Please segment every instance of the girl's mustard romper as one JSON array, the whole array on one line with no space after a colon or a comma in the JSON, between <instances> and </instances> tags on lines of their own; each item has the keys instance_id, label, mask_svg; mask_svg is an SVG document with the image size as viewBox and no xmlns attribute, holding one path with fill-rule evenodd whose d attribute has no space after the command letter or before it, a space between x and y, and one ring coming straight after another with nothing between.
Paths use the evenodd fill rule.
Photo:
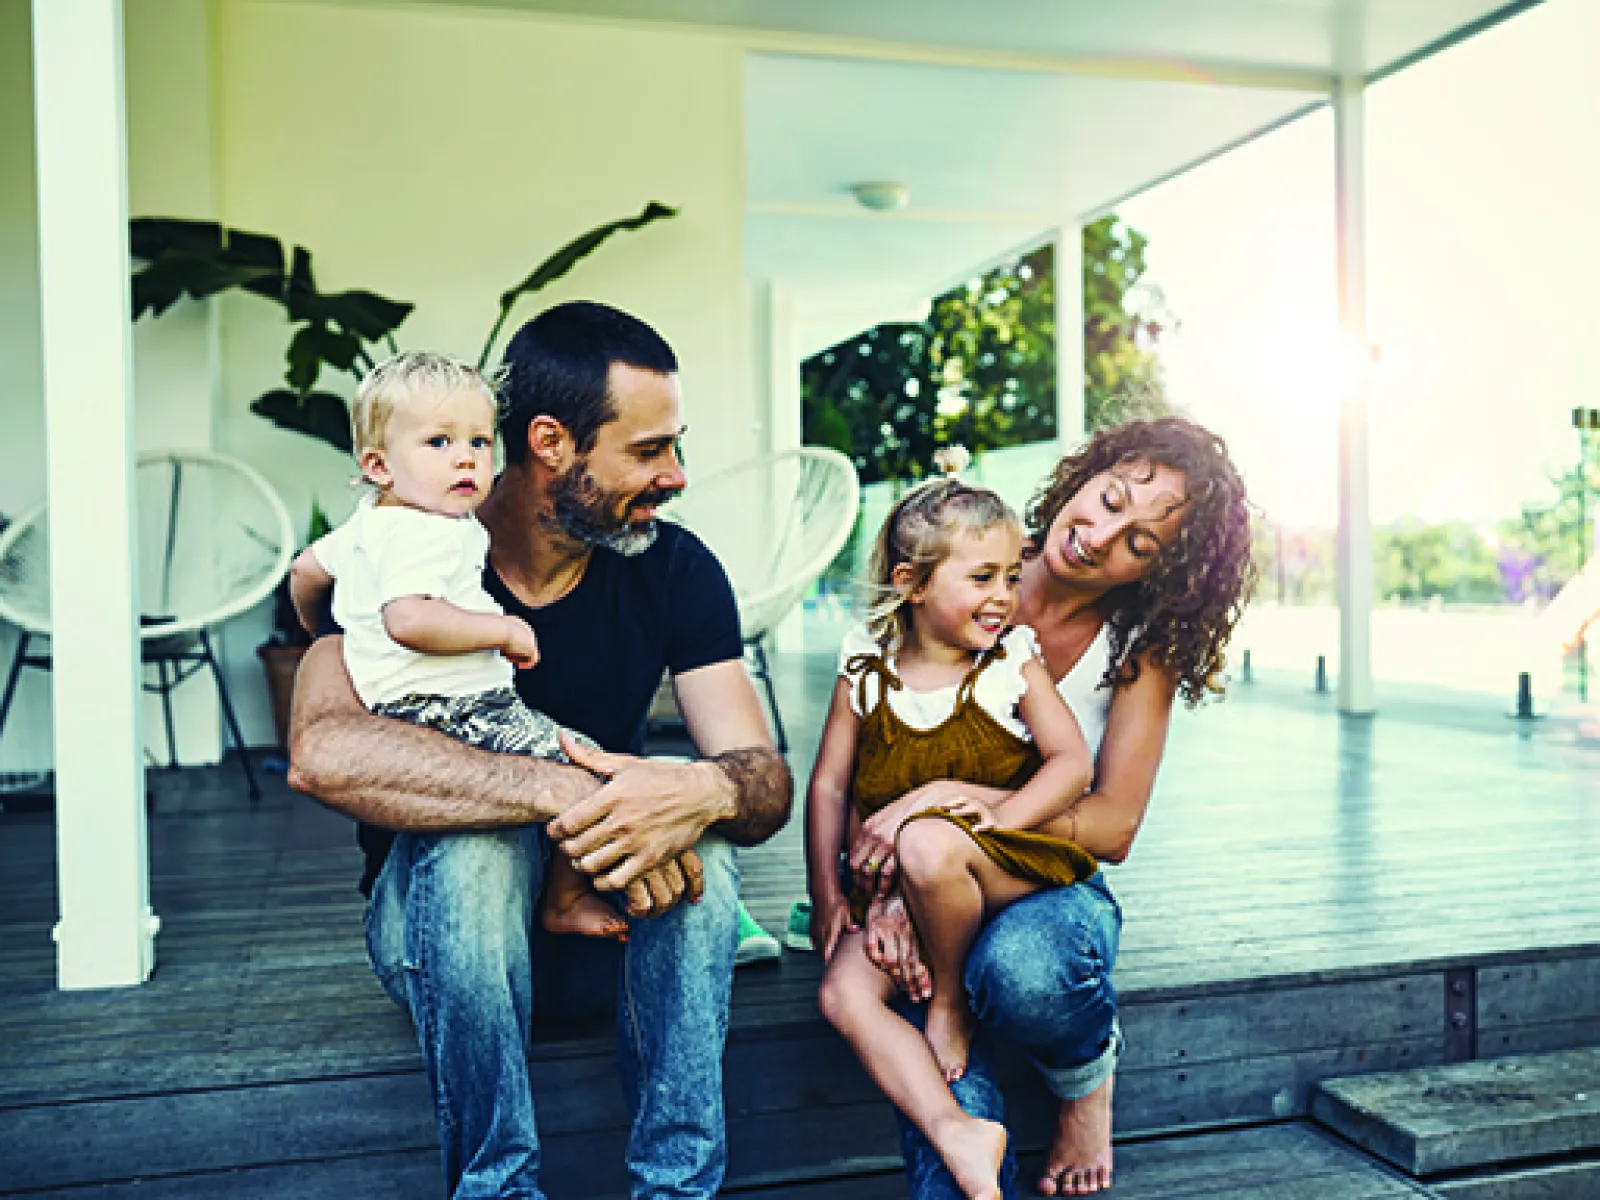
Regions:
<instances>
[{"instance_id":1,"label":"girl's mustard romper","mask_svg":"<svg viewBox=\"0 0 1600 1200\"><path fill-rule=\"evenodd\" d=\"M981 656L959 685L952 713L938 725L924 730L905 724L888 702L888 691L904 687L881 652L856 654L846 661L845 672L857 678L858 709L863 712L852 779L852 804L863 819L923 784L943 780L1015 790L1029 779L1042 762L1036 746L1003 726L974 698L974 686L981 671L1006 654L999 643ZM939 818L954 822L967 832L990 859L1010 875L1048 887L1069 885L1091 877L1099 868L1093 856L1072 841L1031 831L1006 829L974 830L970 820L932 807L914 814L910 819ZM880 682L878 703L868 711L868 676L876 676Z\"/></svg>"}]
</instances>

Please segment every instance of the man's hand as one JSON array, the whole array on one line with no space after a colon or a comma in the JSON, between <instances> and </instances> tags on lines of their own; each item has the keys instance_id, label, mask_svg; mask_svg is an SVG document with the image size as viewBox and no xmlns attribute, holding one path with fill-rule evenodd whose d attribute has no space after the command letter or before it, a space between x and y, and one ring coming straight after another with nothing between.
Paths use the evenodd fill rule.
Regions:
<instances>
[{"instance_id":1,"label":"man's hand","mask_svg":"<svg viewBox=\"0 0 1600 1200\"><path fill-rule=\"evenodd\" d=\"M715 763L668 763L612 754L581 744L564 733L561 744L573 763L609 780L597 793L572 805L547 827L550 834L581 872L591 877L597 890L625 890L671 860L682 858L713 823L736 816L738 798L733 784ZM648 885L654 898L658 884L670 883L670 877ZM629 890L630 903L641 894Z\"/></svg>"},{"instance_id":2,"label":"man's hand","mask_svg":"<svg viewBox=\"0 0 1600 1200\"><path fill-rule=\"evenodd\" d=\"M874 899L867 912L865 945L868 958L873 964L890 976L895 985L913 1001L922 1002L932 996L932 976L920 958L915 934L901 897L896 893Z\"/></svg>"}]
</instances>

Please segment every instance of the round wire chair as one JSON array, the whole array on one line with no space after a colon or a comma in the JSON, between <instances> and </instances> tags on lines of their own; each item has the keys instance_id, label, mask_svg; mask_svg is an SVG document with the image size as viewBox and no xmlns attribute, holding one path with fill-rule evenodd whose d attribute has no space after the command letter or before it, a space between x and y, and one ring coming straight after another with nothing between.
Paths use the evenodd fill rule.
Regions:
<instances>
[{"instance_id":1,"label":"round wire chair","mask_svg":"<svg viewBox=\"0 0 1600 1200\"><path fill-rule=\"evenodd\" d=\"M227 687L212 647L209 630L254 607L275 589L294 554L294 533L282 499L258 472L236 459L204 451L176 449L140 456L135 475L141 659L156 669L156 681L145 680L145 690L161 695L170 765L178 766L170 694L204 667L211 671L232 743L243 767L252 799L260 796ZM0 618L19 628L18 644L0 701L1 737L23 667L49 670L51 623L48 511L43 503L0 531Z\"/></svg>"},{"instance_id":2,"label":"round wire chair","mask_svg":"<svg viewBox=\"0 0 1600 1200\"><path fill-rule=\"evenodd\" d=\"M787 739L778 707L765 646L768 635L795 606L842 549L853 528L859 507L858 475L848 457L825 447L805 447L745 461L693 483L668 509L666 516L692 530L714 551L728 573L737 597L743 637L753 674L764 686L779 750L787 752Z\"/></svg>"}]
</instances>

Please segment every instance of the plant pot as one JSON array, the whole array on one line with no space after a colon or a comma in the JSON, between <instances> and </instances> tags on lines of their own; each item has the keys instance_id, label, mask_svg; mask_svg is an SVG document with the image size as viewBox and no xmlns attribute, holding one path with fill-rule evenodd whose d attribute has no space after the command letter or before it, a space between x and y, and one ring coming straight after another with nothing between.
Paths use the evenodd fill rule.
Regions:
<instances>
[{"instance_id":1,"label":"plant pot","mask_svg":"<svg viewBox=\"0 0 1600 1200\"><path fill-rule=\"evenodd\" d=\"M286 750L295 679L301 661L308 647L270 643L263 643L256 648L267 680L277 746Z\"/></svg>"}]
</instances>

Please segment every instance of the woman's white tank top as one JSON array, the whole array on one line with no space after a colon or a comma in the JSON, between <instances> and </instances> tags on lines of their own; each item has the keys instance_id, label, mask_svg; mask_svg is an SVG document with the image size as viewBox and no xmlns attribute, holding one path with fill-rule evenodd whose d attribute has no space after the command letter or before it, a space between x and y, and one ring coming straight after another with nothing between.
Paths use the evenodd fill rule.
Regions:
<instances>
[{"instance_id":1,"label":"woman's white tank top","mask_svg":"<svg viewBox=\"0 0 1600 1200\"><path fill-rule=\"evenodd\" d=\"M1076 717L1092 757L1097 758L1104 733L1113 689L1101 684L1109 665L1110 653L1109 625L1103 623L1095 638L1076 664L1057 684L1057 689Z\"/></svg>"}]
</instances>

